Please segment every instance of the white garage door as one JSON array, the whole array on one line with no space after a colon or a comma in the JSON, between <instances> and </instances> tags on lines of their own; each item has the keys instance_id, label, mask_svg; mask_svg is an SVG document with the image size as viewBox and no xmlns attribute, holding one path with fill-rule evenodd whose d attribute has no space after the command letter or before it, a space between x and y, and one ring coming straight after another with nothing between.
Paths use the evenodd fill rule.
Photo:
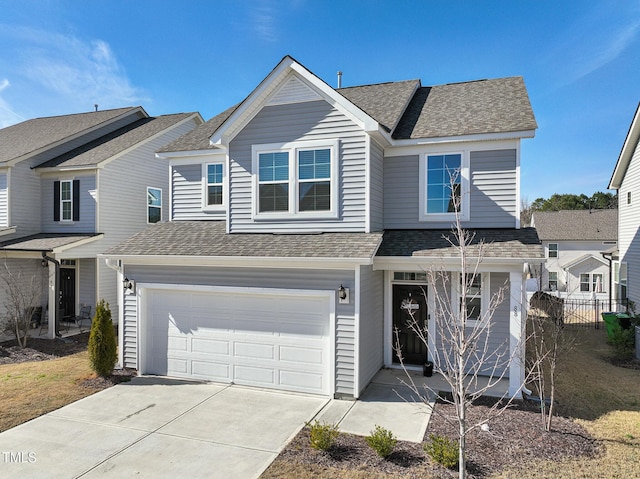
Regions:
<instances>
[{"instance_id":1,"label":"white garage door","mask_svg":"<svg viewBox=\"0 0 640 479\"><path fill-rule=\"evenodd\" d=\"M184 291L148 290L146 305L146 347L144 373L208 380L326 395L330 393L330 353L329 298L325 295L294 295L256 292L242 289L230 291Z\"/></svg>"}]
</instances>

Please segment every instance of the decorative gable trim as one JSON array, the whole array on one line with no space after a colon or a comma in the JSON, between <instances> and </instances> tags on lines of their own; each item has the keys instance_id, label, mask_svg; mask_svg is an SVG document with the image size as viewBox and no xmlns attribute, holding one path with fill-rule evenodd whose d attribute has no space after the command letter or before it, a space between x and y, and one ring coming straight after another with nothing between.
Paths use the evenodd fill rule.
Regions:
<instances>
[{"instance_id":1,"label":"decorative gable trim","mask_svg":"<svg viewBox=\"0 0 640 479\"><path fill-rule=\"evenodd\" d=\"M302 81L296 75L291 75L267 102L265 106L270 106L295 103L300 103L304 102L322 100L322 97L314 90Z\"/></svg>"}]
</instances>

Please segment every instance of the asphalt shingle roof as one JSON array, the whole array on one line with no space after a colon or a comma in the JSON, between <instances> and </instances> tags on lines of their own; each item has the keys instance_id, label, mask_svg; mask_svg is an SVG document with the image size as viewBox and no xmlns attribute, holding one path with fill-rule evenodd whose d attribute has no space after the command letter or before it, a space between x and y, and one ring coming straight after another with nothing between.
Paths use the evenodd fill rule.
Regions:
<instances>
[{"instance_id":1,"label":"asphalt shingle roof","mask_svg":"<svg viewBox=\"0 0 640 479\"><path fill-rule=\"evenodd\" d=\"M248 257L325 258L372 258L382 238L382 233L334 233L300 234L239 233L227 234L224 221L175 221L155 224L116 246L107 250L105 254L112 256L129 255L155 256L160 255L227 257L233 256Z\"/></svg>"},{"instance_id":2,"label":"asphalt shingle roof","mask_svg":"<svg viewBox=\"0 0 640 479\"><path fill-rule=\"evenodd\" d=\"M455 243L455 239L451 230L439 229L435 230L385 230L383 241L376 256L445 258L453 258L458 257L458 250L449 243L448 238ZM471 257L477 256L480 240L484 241L485 248L484 257L489 258L519 259L523 260L530 259L544 258L544 252L535 230L531 228L524 228L520 229L481 229L469 230L475 235L471 242L469 253Z\"/></svg>"},{"instance_id":3,"label":"asphalt shingle roof","mask_svg":"<svg viewBox=\"0 0 640 479\"><path fill-rule=\"evenodd\" d=\"M533 218L535 227L541 240L545 241L554 240L577 241L575 240L617 241L618 221L618 209L604 209L602 210L567 210L547 212L533 212Z\"/></svg>"},{"instance_id":4,"label":"asphalt shingle roof","mask_svg":"<svg viewBox=\"0 0 640 479\"><path fill-rule=\"evenodd\" d=\"M0 243L0 250L42 251L50 251L59 247L69 245L73 243L91 238L101 233L88 233L84 234L78 233L72 234L40 233L37 234L5 241Z\"/></svg>"},{"instance_id":5,"label":"asphalt shingle roof","mask_svg":"<svg viewBox=\"0 0 640 479\"><path fill-rule=\"evenodd\" d=\"M420 80L411 80L407 81L395 82L352 87L337 89L338 92L373 118L390 132L394 129L400 120L406 108L420 84Z\"/></svg>"},{"instance_id":6,"label":"asphalt shingle roof","mask_svg":"<svg viewBox=\"0 0 640 479\"><path fill-rule=\"evenodd\" d=\"M395 139L409 139L446 137L487 133L501 133L536 129L537 125L522 76L457 83L422 88L418 90L393 134Z\"/></svg>"},{"instance_id":7,"label":"asphalt shingle roof","mask_svg":"<svg viewBox=\"0 0 640 479\"><path fill-rule=\"evenodd\" d=\"M100 125L139 107L128 107L124 108L68 115L39 118L32 119L0 130L0 164L16 159L86 130Z\"/></svg>"},{"instance_id":8,"label":"asphalt shingle roof","mask_svg":"<svg viewBox=\"0 0 640 479\"><path fill-rule=\"evenodd\" d=\"M56 167L85 166L96 165L125 150L180 122L195 113L181 113L154 117L143 118L113 132L39 165L38 168Z\"/></svg>"}]
</instances>

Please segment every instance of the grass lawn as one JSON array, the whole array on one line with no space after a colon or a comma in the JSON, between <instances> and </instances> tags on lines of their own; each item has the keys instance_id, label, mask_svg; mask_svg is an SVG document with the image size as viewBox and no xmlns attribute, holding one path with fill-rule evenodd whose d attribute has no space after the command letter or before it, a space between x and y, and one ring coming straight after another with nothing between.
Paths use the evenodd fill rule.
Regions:
<instances>
[{"instance_id":1,"label":"grass lawn","mask_svg":"<svg viewBox=\"0 0 640 479\"><path fill-rule=\"evenodd\" d=\"M0 365L0 432L4 431L77 400L97 392L98 388L82 386L83 381L93 375L89 366L88 355L85 351L72 355L50 360Z\"/></svg>"},{"instance_id":2,"label":"grass lawn","mask_svg":"<svg viewBox=\"0 0 640 479\"><path fill-rule=\"evenodd\" d=\"M505 469L489 477L496 479L514 478L519 479L531 477L567 479L584 478L640 478L640 369L629 369L612 365L607 359L610 354L604 330L578 330L576 347L564 357L557 378L557 398L560 414L572 418L581 425L592 435L599 447L600 453L595 456L557 461L534 459L517 468ZM262 479L290 478L312 479L337 478L341 479L431 477L457 477L442 469L441 474L427 475L415 469L405 474L386 474L372 475L370 471L298 463L294 461L276 461L263 474Z\"/></svg>"}]
</instances>

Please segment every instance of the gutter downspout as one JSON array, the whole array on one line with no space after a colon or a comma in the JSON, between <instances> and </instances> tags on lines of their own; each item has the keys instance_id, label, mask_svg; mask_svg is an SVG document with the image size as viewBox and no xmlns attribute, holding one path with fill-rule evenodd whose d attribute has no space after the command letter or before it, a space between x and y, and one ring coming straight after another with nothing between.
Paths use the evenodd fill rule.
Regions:
<instances>
[{"instance_id":1,"label":"gutter downspout","mask_svg":"<svg viewBox=\"0 0 640 479\"><path fill-rule=\"evenodd\" d=\"M609 307L608 311L612 311L612 284L613 280L612 273L612 269L613 253L601 253L602 257L608 261L609 275L609 283L608 287L609 291L608 295Z\"/></svg>"},{"instance_id":2,"label":"gutter downspout","mask_svg":"<svg viewBox=\"0 0 640 479\"><path fill-rule=\"evenodd\" d=\"M55 267L54 294L53 296L55 299L53 307L50 303L49 308L49 323L51 323L51 318L53 313L54 323L54 327L53 329L55 337L61 337L59 330L59 306L60 294L59 289L60 267L60 262L57 260L49 256L47 256L47 252L42 251L42 256L43 260L53 263ZM50 329L51 324L47 325Z\"/></svg>"}]
</instances>

